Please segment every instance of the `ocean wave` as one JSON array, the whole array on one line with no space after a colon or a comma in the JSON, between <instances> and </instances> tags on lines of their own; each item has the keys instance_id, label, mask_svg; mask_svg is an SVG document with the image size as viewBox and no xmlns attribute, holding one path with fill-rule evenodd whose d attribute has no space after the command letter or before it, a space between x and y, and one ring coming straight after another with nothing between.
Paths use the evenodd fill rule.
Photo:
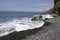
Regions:
<instances>
[{"instance_id":1,"label":"ocean wave","mask_svg":"<svg viewBox=\"0 0 60 40\"><path fill-rule=\"evenodd\" d=\"M0 23L0 37L3 36L7 35L15 31L17 32L24 31L30 29L38 28L42 27L45 23L44 21L40 20L35 21L31 21L32 17L24 17L25 18L15 18L11 20L8 19L8 22L6 19L6 22ZM46 18L55 18L49 14L45 14L47 15L41 15L43 20ZM37 16L39 15L34 15L33 17L36 16Z\"/></svg>"},{"instance_id":2,"label":"ocean wave","mask_svg":"<svg viewBox=\"0 0 60 40\"><path fill-rule=\"evenodd\" d=\"M30 29L38 28L43 26L45 22L43 21L37 20L39 21L31 21L32 18L26 17L25 18L17 19L17 18L10 21L4 22L5 23L0 23L0 37L3 36L7 35L15 31L17 32L22 31L24 31Z\"/></svg>"}]
</instances>

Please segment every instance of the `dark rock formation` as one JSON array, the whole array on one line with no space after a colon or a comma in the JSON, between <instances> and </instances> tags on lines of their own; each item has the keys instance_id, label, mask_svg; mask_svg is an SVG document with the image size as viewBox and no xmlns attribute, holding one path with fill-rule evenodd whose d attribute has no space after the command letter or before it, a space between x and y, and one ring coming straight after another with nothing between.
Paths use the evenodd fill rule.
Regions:
<instances>
[{"instance_id":1,"label":"dark rock formation","mask_svg":"<svg viewBox=\"0 0 60 40\"><path fill-rule=\"evenodd\" d=\"M42 19L42 16L36 16L32 18L31 21L40 20Z\"/></svg>"},{"instance_id":2,"label":"dark rock formation","mask_svg":"<svg viewBox=\"0 0 60 40\"><path fill-rule=\"evenodd\" d=\"M53 16L58 16L59 15L60 17L60 0L54 0L54 6L50 11L49 9L49 13L55 15Z\"/></svg>"}]
</instances>

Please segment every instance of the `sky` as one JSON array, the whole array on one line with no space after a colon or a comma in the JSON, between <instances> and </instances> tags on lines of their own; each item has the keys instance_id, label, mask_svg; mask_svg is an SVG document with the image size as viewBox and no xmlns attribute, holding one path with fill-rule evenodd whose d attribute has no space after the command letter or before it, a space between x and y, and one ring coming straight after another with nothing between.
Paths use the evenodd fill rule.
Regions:
<instances>
[{"instance_id":1,"label":"sky","mask_svg":"<svg viewBox=\"0 0 60 40\"><path fill-rule=\"evenodd\" d=\"M47 11L52 8L53 8L54 4L54 0L0 0L0 11L18 11L31 12L40 12Z\"/></svg>"}]
</instances>

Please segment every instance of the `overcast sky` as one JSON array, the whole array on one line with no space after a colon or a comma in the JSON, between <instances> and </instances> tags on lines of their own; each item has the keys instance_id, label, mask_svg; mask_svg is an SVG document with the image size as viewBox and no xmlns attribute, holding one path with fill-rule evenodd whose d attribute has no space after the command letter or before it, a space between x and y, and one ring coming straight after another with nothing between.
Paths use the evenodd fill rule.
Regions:
<instances>
[{"instance_id":1,"label":"overcast sky","mask_svg":"<svg viewBox=\"0 0 60 40\"><path fill-rule=\"evenodd\" d=\"M41 12L46 11L52 8L54 3L54 0L0 0L0 11L19 11L32 12Z\"/></svg>"}]
</instances>

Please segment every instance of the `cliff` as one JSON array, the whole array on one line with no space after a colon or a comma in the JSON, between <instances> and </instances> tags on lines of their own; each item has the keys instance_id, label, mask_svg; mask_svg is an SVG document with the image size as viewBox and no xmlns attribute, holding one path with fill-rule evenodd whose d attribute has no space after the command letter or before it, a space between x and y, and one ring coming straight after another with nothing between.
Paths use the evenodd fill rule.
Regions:
<instances>
[{"instance_id":1,"label":"cliff","mask_svg":"<svg viewBox=\"0 0 60 40\"><path fill-rule=\"evenodd\" d=\"M60 16L60 0L54 0L54 7L53 8L49 10L49 14L58 15Z\"/></svg>"}]
</instances>

